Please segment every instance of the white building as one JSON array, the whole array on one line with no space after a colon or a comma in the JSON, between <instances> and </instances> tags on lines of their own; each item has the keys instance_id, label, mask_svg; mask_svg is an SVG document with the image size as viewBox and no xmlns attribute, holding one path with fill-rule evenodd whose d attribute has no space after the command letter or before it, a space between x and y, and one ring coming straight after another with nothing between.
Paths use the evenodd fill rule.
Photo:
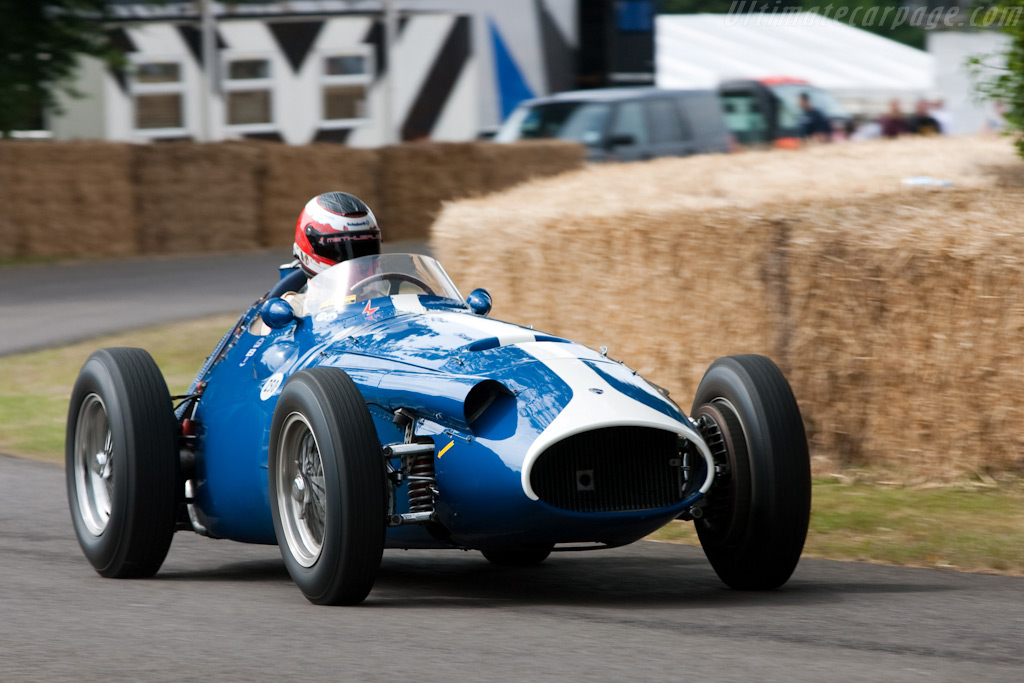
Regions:
<instances>
[{"instance_id":1,"label":"white building","mask_svg":"<svg viewBox=\"0 0 1024 683\"><path fill-rule=\"evenodd\" d=\"M576 0L300 0L271 2L207 3L213 18L214 70L208 71L204 57L203 3L169 0L160 5L112 0L117 19L110 27L114 39L126 52L131 68L118 74L96 59L84 58L74 87L86 98L62 98L63 113L50 115L49 126L55 139L100 139L136 142L165 139L211 140L252 137L302 144L314 141L335 141L357 146L374 146L404 139L471 140L483 129L496 126L515 103L523 98L575 86ZM387 46L388 21L392 16L395 40Z\"/></svg>"},{"instance_id":2,"label":"white building","mask_svg":"<svg viewBox=\"0 0 1024 683\"><path fill-rule=\"evenodd\" d=\"M1006 63L1001 54L1009 47L1009 36L995 31L967 32L928 32L927 37L928 53L933 56L936 76L935 87L936 96L943 100L951 134L958 135L970 135L982 132L996 132L1002 129L1003 119L997 105L990 101L984 101L976 95L975 81L971 77L967 63L970 57L986 57L985 62L991 67L985 71L988 76L994 75L995 67Z\"/></svg>"}]
</instances>

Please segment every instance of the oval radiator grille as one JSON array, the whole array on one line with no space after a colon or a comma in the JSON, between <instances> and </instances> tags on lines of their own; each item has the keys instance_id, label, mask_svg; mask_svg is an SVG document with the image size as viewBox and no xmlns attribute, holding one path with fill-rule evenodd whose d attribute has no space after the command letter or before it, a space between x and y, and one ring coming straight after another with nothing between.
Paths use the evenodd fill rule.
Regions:
<instances>
[{"instance_id":1,"label":"oval radiator grille","mask_svg":"<svg viewBox=\"0 0 1024 683\"><path fill-rule=\"evenodd\" d=\"M683 480L677 435L663 430L641 427L611 427L580 433L554 444L539 456L530 474L532 488L542 501L559 508L579 512L613 512L652 509L671 506L683 500Z\"/></svg>"}]
</instances>

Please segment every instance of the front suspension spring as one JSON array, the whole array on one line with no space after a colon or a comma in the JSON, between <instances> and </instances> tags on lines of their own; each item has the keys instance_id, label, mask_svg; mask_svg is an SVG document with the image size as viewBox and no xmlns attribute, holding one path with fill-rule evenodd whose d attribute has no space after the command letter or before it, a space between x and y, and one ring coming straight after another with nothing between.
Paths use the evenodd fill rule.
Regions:
<instances>
[{"instance_id":1,"label":"front suspension spring","mask_svg":"<svg viewBox=\"0 0 1024 683\"><path fill-rule=\"evenodd\" d=\"M409 513L428 512L433 510L435 482L435 475L433 453L412 455L407 477L408 485Z\"/></svg>"}]
</instances>

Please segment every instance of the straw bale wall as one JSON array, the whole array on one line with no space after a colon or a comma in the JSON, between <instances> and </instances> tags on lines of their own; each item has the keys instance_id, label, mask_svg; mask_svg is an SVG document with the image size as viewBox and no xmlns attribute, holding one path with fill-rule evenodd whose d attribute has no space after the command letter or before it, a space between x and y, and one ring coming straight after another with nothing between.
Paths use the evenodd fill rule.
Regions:
<instances>
[{"instance_id":1,"label":"straw bale wall","mask_svg":"<svg viewBox=\"0 0 1024 683\"><path fill-rule=\"evenodd\" d=\"M4 258L69 258L101 253L116 255L135 253L137 223L132 207L131 148L125 144L79 143L56 146L26 142L8 142L0 146L0 253Z\"/></svg>"},{"instance_id":2,"label":"straw bale wall","mask_svg":"<svg viewBox=\"0 0 1024 683\"><path fill-rule=\"evenodd\" d=\"M16 158L13 146L3 144L0 148L0 261L14 258L18 256L21 237L17 222L11 210L16 194L14 190L14 174Z\"/></svg>"},{"instance_id":3,"label":"straw bale wall","mask_svg":"<svg viewBox=\"0 0 1024 683\"><path fill-rule=\"evenodd\" d=\"M582 167L584 158L582 146L558 141L544 141L511 145L470 143L410 144L381 148L380 152L380 208L377 217L385 227L385 238L394 240L424 238L440 211L443 202L480 195L503 189L533 178L550 176Z\"/></svg>"},{"instance_id":4,"label":"straw bale wall","mask_svg":"<svg viewBox=\"0 0 1024 683\"><path fill-rule=\"evenodd\" d=\"M443 201L480 194L533 178L583 166L581 147L556 141L521 146L484 143L413 143L373 151L325 144L298 147L256 142L234 142L210 145L179 142L142 145L0 141L0 259L43 257L91 257L143 253L167 254L272 247L286 248L293 240L295 220L308 198L328 190L344 190L363 198L377 215L386 241L425 238ZM67 225L75 225L74 237L61 241L27 239L45 228L62 236Z\"/></svg>"},{"instance_id":5,"label":"straw bale wall","mask_svg":"<svg viewBox=\"0 0 1024 683\"><path fill-rule=\"evenodd\" d=\"M1018 221L1024 206L1023 191L960 190L951 192L887 196L847 205L798 210L792 213L786 261L787 317L777 322L788 330L785 346L776 349L791 370L791 378L807 408L806 420L818 452L830 454L833 466L880 465L915 477L942 479L996 472L1024 473L1024 295L1024 230Z\"/></svg>"},{"instance_id":6,"label":"straw bale wall","mask_svg":"<svg viewBox=\"0 0 1024 683\"><path fill-rule=\"evenodd\" d=\"M579 169L584 163L584 146L564 142L532 140L519 142L513 145L477 145L476 149L481 167L483 191L488 193L505 189L531 179L553 176L571 170Z\"/></svg>"},{"instance_id":7,"label":"straw bale wall","mask_svg":"<svg viewBox=\"0 0 1024 683\"><path fill-rule=\"evenodd\" d=\"M811 439L815 473L826 474L840 468L870 466L902 480L949 480L982 473L1024 473L1024 225L1024 190L1005 188L992 167L1018 164L1007 141L907 141L882 145L847 145L793 153L711 157L588 169L495 195L448 204L432 230L432 248L461 288L487 287L495 298L494 316L600 346L670 391L686 410L706 366L716 357L736 353L762 353L776 359L793 384ZM926 174L954 180L955 189L909 190L900 184L901 177Z\"/></svg>"},{"instance_id":8,"label":"straw bale wall","mask_svg":"<svg viewBox=\"0 0 1024 683\"><path fill-rule=\"evenodd\" d=\"M262 204L260 184L263 167L263 145L245 144L196 145L186 142L139 146L136 151L136 202L140 225L140 247L143 252L163 254L246 249L262 246Z\"/></svg>"},{"instance_id":9,"label":"straw bale wall","mask_svg":"<svg viewBox=\"0 0 1024 683\"><path fill-rule=\"evenodd\" d=\"M482 169L476 149L479 145L472 143L413 143L380 148L379 186L381 195L380 209L377 216L387 239L400 240L424 237L429 226L437 216L443 200L461 198L481 194L484 190Z\"/></svg>"}]
</instances>

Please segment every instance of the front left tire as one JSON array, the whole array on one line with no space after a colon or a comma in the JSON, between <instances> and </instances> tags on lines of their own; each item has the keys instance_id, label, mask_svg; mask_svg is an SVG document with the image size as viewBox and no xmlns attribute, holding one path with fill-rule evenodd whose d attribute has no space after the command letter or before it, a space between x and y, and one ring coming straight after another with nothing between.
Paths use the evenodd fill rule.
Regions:
<instances>
[{"instance_id":1,"label":"front left tire","mask_svg":"<svg viewBox=\"0 0 1024 683\"><path fill-rule=\"evenodd\" d=\"M130 348L108 348L93 353L82 368L73 389L68 414L65 448L65 469L68 500L75 532L85 556L100 575L112 578L140 578L155 575L165 559L175 531L181 479L176 424L168 388L157 365L145 350Z\"/></svg>"},{"instance_id":2,"label":"front left tire","mask_svg":"<svg viewBox=\"0 0 1024 683\"><path fill-rule=\"evenodd\" d=\"M353 381L344 371L333 368L314 368L298 372L286 383L275 409L270 436L269 469L269 493L275 533L288 572L307 599L318 605L354 605L363 601L371 590L381 563L386 525L387 497L383 454L366 403Z\"/></svg>"}]
</instances>

